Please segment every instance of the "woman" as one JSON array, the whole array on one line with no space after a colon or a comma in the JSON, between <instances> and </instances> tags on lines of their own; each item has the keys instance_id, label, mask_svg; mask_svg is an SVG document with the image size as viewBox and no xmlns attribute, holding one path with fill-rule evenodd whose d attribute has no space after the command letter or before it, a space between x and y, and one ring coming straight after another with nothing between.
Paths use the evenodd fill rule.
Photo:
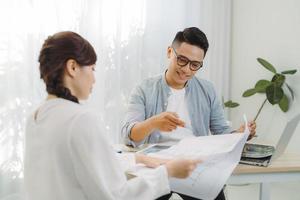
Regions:
<instances>
[{"instance_id":1,"label":"woman","mask_svg":"<svg viewBox=\"0 0 300 200\"><path fill-rule=\"evenodd\" d=\"M94 74L96 59L96 54L90 43L74 32L59 32L50 37L44 42L39 56L40 74L45 83L48 95L47 99L28 120L26 131L25 166L24 172L25 176L25 186L28 199L33 200L63 200L130 199L153 199L170 192L168 177L186 178L200 161L192 160L175 160L167 161L140 155L117 156L111 147L95 116L79 104L79 100L87 99L95 81ZM155 168L148 173L132 179L127 180L124 172L126 168L120 164L120 159L126 159L128 166L138 163L142 163L149 167Z\"/></svg>"}]
</instances>

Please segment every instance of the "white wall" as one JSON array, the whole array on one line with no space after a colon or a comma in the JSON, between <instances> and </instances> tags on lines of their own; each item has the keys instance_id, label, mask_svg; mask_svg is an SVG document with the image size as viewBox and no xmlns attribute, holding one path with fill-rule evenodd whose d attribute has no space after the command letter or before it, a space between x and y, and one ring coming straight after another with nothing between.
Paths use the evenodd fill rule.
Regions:
<instances>
[{"instance_id":1,"label":"white wall","mask_svg":"<svg viewBox=\"0 0 300 200\"><path fill-rule=\"evenodd\" d=\"M232 58L231 62L232 66L231 77L231 98L239 102L241 106L230 111L230 117L236 127L240 124L242 114L246 113L249 118L253 118L264 99L264 95L257 95L246 98L242 98L242 93L247 89L253 87L258 79L270 79L272 74L259 65L255 58L262 57L269 61L280 71L288 69L298 69L297 74L286 78L287 82L291 85L295 92L296 98L292 105L287 113L283 113L278 106L272 106L268 103L263 109L261 114L257 120L257 132L258 136L257 140L262 139L266 139L274 143L277 141L282 131L287 120L296 115L296 113L300 113L300 1L296 0L233 0L232 17ZM296 183L278 183L282 186L290 186L286 189L275 184L273 186L271 199L279 199L276 194L275 189L282 188L286 194L291 194L284 199L294 199L297 192L296 188L300 188L300 182ZM254 199L258 198L258 194L250 190L243 190L239 187L229 187L228 195L230 200L236 199L235 194L242 195ZM300 127L299 125L287 149L287 152L300 152Z\"/></svg>"},{"instance_id":2,"label":"white wall","mask_svg":"<svg viewBox=\"0 0 300 200\"><path fill-rule=\"evenodd\" d=\"M231 98L239 102L242 106L231 110L231 119L236 126L240 123L241 115L245 112L249 118L254 118L260 105L264 99L264 95L259 94L246 98L242 97L242 93L247 89L254 87L255 83L260 79L270 79L273 75L260 65L256 60L257 56L269 60L280 72L287 69L298 69L297 75L288 76L287 81L294 90L296 98L287 113L283 113L277 105L272 106L268 102L263 109L261 114L257 120L257 131L259 138L264 138L276 142L282 131L287 120L294 116L296 113L300 113L300 1L296 0L233 0L232 19L232 47ZM300 152L300 147L298 144L300 141L300 126L298 126L297 131L293 137L287 151L292 152Z\"/></svg>"}]
</instances>

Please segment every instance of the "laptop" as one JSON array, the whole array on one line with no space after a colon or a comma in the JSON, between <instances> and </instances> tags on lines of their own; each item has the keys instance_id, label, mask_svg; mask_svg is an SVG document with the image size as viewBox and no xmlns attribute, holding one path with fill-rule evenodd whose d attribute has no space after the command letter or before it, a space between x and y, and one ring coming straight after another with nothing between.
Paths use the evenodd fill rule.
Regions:
<instances>
[{"instance_id":1,"label":"laptop","mask_svg":"<svg viewBox=\"0 0 300 200\"><path fill-rule=\"evenodd\" d=\"M268 145L246 143L243 149L243 150L240 162L241 164L245 164L259 166L267 167L271 161L279 157L285 150L291 138L295 131L300 120L300 114L298 114L290 120L287 123L280 138L277 143L276 147Z\"/></svg>"}]
</instances>

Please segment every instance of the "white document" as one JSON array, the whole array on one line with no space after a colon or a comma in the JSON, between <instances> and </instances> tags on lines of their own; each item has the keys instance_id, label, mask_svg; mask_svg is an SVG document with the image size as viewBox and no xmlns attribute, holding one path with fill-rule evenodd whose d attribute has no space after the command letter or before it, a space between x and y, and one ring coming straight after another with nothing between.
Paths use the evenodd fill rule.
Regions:
<instances>
[{"instance_id":1,"label":"white document","mask_svg":"<svg viewBox=\"0 0 300 200\"><path fill-rule=\"evenodd\" d=\"M147 154L149 155L162 158L194 158L203 160L189 177L185 179L170 178L170 182L171 190L180 193L205 200L212 200L217 196L223 187L237 165L240 159L243 147L249 135L249 131L246 127L244 134L240 133L221 135L208 136L194 137L190 137L182 140L177 144L167 149L162 150L158 152ZM138 171L142 171L146 169L140 169Z\"/></svg>"},{"instance_id":2,"label":"white document","mask_svg":"<svg viewBox=\"0 0 300 200\"><path fill-rule=\"evenodd\" d=\"M174 178L170 179L171 190L183 194L206 200L215 199L216 197L223 187L240 160L241 152L248 136L248 134L231 134L229 135L208 136L195 138L193 140L189 139L183 140L176 146L169 150L174 150L176 157L191 157L203 159L203 163L199 164L191 176L186 179L178 179Z\"/></svg>"}]
</instances>

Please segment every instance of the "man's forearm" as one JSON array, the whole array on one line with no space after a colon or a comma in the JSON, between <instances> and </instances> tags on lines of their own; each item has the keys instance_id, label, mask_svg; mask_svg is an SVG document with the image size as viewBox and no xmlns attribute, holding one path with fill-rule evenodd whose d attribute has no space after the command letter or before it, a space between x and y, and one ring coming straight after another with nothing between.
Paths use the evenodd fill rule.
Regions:
<instances>
[{"instance_id":1,"label":"man's forearm","mask_svg":"<svg viewBox=\"0 0 300 200\"><path fill-rule=\"evenodd\" d=\"M154 118L150 118L146 120L141 122L136 123L132 128L129 136L131 140L135 142L139 142L143 140L145 138L155 130L155 127Z\"/></svg>"}]
</instances>

